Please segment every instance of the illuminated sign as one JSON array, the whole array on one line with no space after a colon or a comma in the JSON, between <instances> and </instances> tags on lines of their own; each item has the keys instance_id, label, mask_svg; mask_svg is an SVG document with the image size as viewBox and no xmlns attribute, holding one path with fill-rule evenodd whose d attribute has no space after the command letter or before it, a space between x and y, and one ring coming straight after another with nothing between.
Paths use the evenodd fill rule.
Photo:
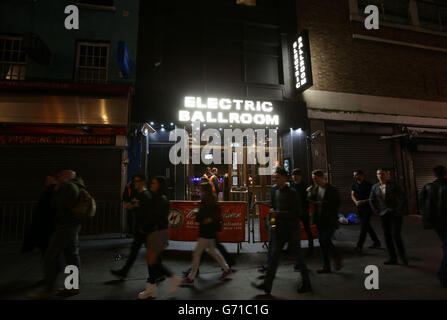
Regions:
<instances>
[{"instance_id":1,"label":"illuminated sign","mask_svg":"<svg viewBox=\"0 0 447 320\"><path fill-rule=\"evenodd\" d=\"M310 51L308 34L307 30L304 30L293 44L294 75L295 81L295 86L299 91L303 91L312 86L313 84L310 55Z\"/></svg>"},{"instance_id":2,"label":"illuminated sign","mask_svg":"<svg viewBox=\"0 0 447 320\"><path fill-rule=\"evenodd\" d=\"M63 135L0 135L0 145L7 145L11 144L16 145L109 145L115 145L115 136L85 136Z\"/></svg>"},{"instance_id":3,"label":"illuminated sign","mask_svg":"<svg viewBox=\"0 0 447 320\"><path fill-rule=\"evenodd\" d=\"M224 98L206 98L187 96L184 100L184 109L179 110L179 121L184 122L193 122L198 121L202 123L219 124L231 124L277 126L279 125L279 116L275 114L272 102L266 101L243 100Z\"/></svg>"}]
</instances>

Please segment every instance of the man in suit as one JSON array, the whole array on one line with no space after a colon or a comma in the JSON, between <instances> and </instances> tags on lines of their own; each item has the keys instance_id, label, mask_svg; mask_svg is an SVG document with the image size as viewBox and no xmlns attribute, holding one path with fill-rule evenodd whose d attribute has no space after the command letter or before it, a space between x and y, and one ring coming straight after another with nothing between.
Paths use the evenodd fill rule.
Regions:
<instances>
[{"instance_id":1,"label":"man in suit","mask_svg":"<svg viewBox=\"0 0 447 320\"><path fill-rule=\"evenodd\" d=\"M401 234L403 219L403 215L406 210L406 202L404 193L401 187L388 179L387 171L383 169L377 169L377 177L379 181L372 187L369 199L372 210L380 215L388 252L389 256L389 260L385 261L384 264L389 265L398 264L396 249L402 262L408 266L408 262Z\"/></svg>"},{"instance_id":2,"label":"man in suit","mask_svg":"<svg viewBox=\"0 0 447 320\"><path fill-rule=\"evenodd\" d=\"M322 170L314 170L312 173L312 178L315 185L307 189L309 196L309 201L314 204L313 217L313 221L317 228L319 237L320 246L324 261L323 267L316 272L319 273L332 273L331 269L330 256L332 255L334 259L334 266L337 271L342 268L342 260L332 241L332 238L338 226L338 211L340 204L339 194L336 188L327 182Z\"/></svg>"}]
</instances>

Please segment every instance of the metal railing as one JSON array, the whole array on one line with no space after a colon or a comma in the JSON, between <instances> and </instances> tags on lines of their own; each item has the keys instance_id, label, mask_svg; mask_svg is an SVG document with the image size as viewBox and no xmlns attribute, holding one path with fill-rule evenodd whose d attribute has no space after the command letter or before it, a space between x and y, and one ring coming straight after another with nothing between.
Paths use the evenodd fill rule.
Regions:
<instances>
[{"instance_id":1,"label":"metal railing","mask_svg":"<svg viewBox=\"0 0 447 320\"><path fill-rule=\"evenodd\" d=\"M37 206L37 202L0 202L0 242L15 241L19 241L23 240L31 225L33 214ZM124 228L123 224L121 204L119 201L110 202L104 201L98 201L95 217L83 220L81 234L86 235L96 235L118 233L123 233Z\"/></svg>"}]
</instances>

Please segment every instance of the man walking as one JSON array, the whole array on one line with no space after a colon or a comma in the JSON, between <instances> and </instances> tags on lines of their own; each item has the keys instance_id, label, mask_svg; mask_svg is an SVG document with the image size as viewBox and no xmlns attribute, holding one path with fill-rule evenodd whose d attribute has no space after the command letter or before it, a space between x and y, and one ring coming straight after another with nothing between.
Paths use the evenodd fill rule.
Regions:
<instances>
[{"instance_id":1,"label":"man walking","mask_svg":"<svg viewBox=\"0 0 447 320\"><path fill-rule=\"evenodd\" d=\"M312 173L312 178L316 186L308 187L309 199L314 205L313 214L313 221L316 225L318 232L319 240L324 262L323 267L316 272L319 273L332 273L331 269L330 256L332 255L334 259L334 266L337 271L342 268L342 260L332 241L332 238L338 226L338 211L340 204L339 194L336 188L328 183L325 178L323 170L314 170Z\"/></svg>"},{"instance_id":2,"label":"man walking","mask_svg":"<svg viewBox=\"0 0 447 320\"><path fill-rule=\"evenodd\" d=\"M406 256L404 245L401 234L403 219L403 214L406 210L406 204L404 192L400 186L393 182L388 180L388 175L385 169L377 169L377 177L379 181L372 187L369 199L372 210L380 215L388 252L389 256L389 260L385 261L384 264L389 265L393 265L398 264L397 258L396 247L401 260L406 265L408 265L408 260Z\"/></svg>"},{"instance_id":3,"label":"man walking","mask_svg":"<svg viewBox=\"0 0 447 320\"><path fill-rule=\"evenodd\" d=\"M311 291L311 285L307 267L300 248L300 227L299 223L302 212L302 207L299 195L296 190L287 185L287 172L282 168L276 169L276 183L278 187L275 193L275 204L276 211L273 212L273 217L271 223L271 233L274 238L270 265L268 266L266 276L263 283L259 284L251 283L256 289L263 290L266 294L270 294L280 258L283 250L284 245L287 241L294 252L297 258L300 268L302 280L297 290L300 293Z\"/></svg>"},{"instance_id":4,"label":"man walking","mask_svg":"<svg viewBox=\"0 0 447 320\"><path fill-rule=\"evenodd\" d=\"M363 246L366 239L368 233L374 243L369 247L371 249L380 248L381 244L373 228L370 223L371 218L372 214L372 210L369 201L369 196L371 191L372 185L371 183L365 180L365 176L362 170L356 169L353 173L354 181L351 190L351 197L357 208L358 214L360 218L361 224L361 228L359 238L355 249L358 253L362 253Z\"/></svg>"},{"instance_id":5,"label":"man walking","mask_svg":"<svg viewBox=\"0 0 447 320\"><path fill-rule=\"evenodd\" d=\"M313 242L313 237L311 229L310 219L309 212L309 203L307 198L306 185L303 180L302 174L300 169L297 168L292 171L293 182L291 183L291 187L297 191L300 196L302 207L303 213L301 217L301 221L307 236L308 242L308 250L307 255L308 257L312 256L314 247Z\"/></svg>"},{"instance_id":6,"label":"man walking","mask_svg":"<svg viewBox=\"0 0 447 320\"><path fill-rule=\"evenodd\" d=\"M45 253L44 262L45 290L29 298L39 300L46 300L52 295L57 278L58 273L65 268L64 266L72 265L77 267L80 272L79 238L79 234L81 227L81 221L73 214L72 210L78 202L80 192L80 188L85 188L84 182L81 178L77 178L75 172L71 170L64 170L59 173L57 177L57 181L51 201L51 205L55 210L54 222L55 224L55 230L50 240L49 245ZM79 287L72 289L63 289L58 291L59 295L68 297L79 294ZM65 265L61 262L65 259Z\"/></svg>"},{"instance_id":7,"label":"man walking","mask_svg":"<svg viewBox=\"0 0 447 320\"><path fill-rule=\"evenodd\" d=\"M146 216L149 211L151 196L146 187L146 177L141 174L136 174L133 179L133 183L135 187L136 194L127 205L127 208L134 211L135 215L135 232L133 241L131 247L131 251L125 264L120 270L112 270L110 271L113 275L123 279L127 277L129 271L133 265L143 244L146 244L146 234L142 230L143 227L146 220Z\"/></svg>"},{"instance_id":8,"label":"man walking","mask_svg":"<svg viewBox=\"0 0 447 320\"><path fill-rule=\"evenodd\" d=\"M442 286L447 288L447 169L443 166L438 166L433 169L433 171L437 179L432 183L425 185L421 193L421 209L424 215L423 216L424 228L429 229L434 229L440 238L441 240L443 252L443 256L438 273L438 278Z\"/></svg>"}]
</instances>

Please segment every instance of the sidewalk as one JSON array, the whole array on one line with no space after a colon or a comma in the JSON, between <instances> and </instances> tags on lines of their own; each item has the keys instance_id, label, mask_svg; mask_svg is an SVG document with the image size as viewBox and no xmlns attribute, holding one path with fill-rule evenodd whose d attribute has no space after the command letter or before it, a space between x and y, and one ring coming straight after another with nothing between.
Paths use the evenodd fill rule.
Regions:
<instances>
[{"instance_id":1,"label":"sidewalk","mask_svg":"<svg viewBox=\"0 0 447 320\"><path fill-rule=\"evenodd\" d=\"M344 266L342 270L331 274L319 275L314 271L321 266L322 262L318 246L313 257L308 261L314 293L296 294L296 282L300 274L293 272L294 261L290 258L283 258L273 286L272 299L447 299L447 289L441 287L436 277L442 254L440 242L434 232L422 229L420 217L410 216L405 218L403 236L410 260L410 266L385 266L381 263L387 259L386 251L367 249L360 255L353 252L359 231L359 226L341 226L336 235L335 243L344 257ZM123 266L123 259L116 260L118 255L128 255L131 239L108 239L106 240L85 240L81 242L82 275L81 294L70 299L136 299L138 292L145 288L147 274L143 248L135 265L126 281L118 281L108 271ZM188 300L203 299L267 299L262 293L251 287L250 283L258 276L257 267L265 261L265 251L261 243L253 244L243 243L240 255L236 256L237 244L224 244L237 259L236 270L231 279L223 282L217 281L221 271L210 257L204 257L195 288L181 288L174 298L167 295L168 283L162 283L159 288L158 299L184 299ZM42 278L40 257L38 253L19 254L20 244L0 244L0 258L2 262L0 266L0 299L24 299L37 289L32 285ZM164 257L164 263L179 275L189 266L194 243L172 241ZM366 290L364 286L364 268L371 264L377 265L380 273L380 290ZM384 241L378 218L374 217L373 222L384 245ZM366 247L370 246L370 239L367 239ZM303 247L307 247L307 241L303 241ZM63 283L62 276L59 283Z\"/></svg>"}]
</instances>

